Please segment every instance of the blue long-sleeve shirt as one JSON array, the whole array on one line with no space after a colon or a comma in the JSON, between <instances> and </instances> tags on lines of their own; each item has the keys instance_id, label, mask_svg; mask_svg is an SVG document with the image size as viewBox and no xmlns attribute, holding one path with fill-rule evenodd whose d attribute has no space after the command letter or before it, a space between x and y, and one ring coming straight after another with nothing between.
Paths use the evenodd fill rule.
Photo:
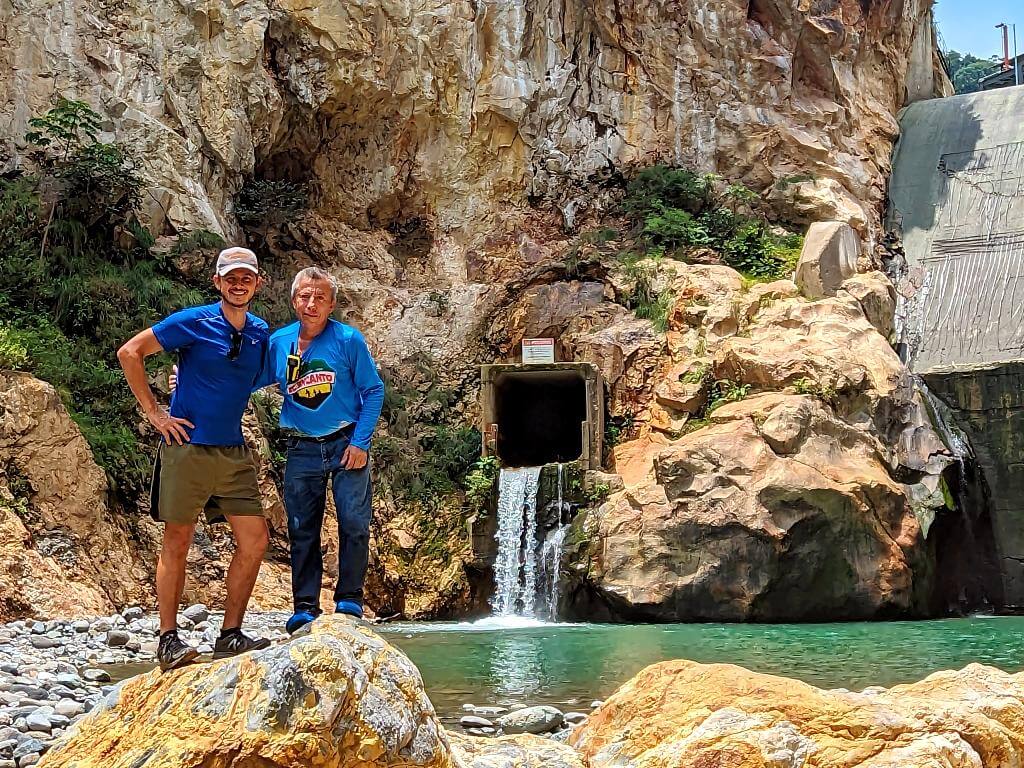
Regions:
<instances>
[{"instance_id":1,"label":"blue long-sleeve shirt","mask_svg":"<svg viewBox=\"0 0 1024 768\"><path fill-rule=\"evenodd\" d=\"M318 437L331 434L347 424L356 423L350 443L367 451L383 405L384 386L362 334L355 329L331 318L323 331L310 342L300 357L297 348L300 324L296 322L277 331L270 338L266 364L255 389L277 383L284 397L280 420L283 428Z\"/></svg>"}]
</instances>

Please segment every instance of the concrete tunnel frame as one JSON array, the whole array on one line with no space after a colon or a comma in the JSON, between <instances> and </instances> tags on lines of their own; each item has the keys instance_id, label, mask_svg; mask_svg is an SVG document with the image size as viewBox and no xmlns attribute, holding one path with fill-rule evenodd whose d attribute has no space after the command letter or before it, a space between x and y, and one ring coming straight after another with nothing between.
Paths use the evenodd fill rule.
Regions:
<instances>
[{"instance_id":1,"label":"concrete tunnel frame","mask_svg":"<svg viewBox=\"0 0 1024 768\"><path fill-rule=\"evenodd\" d=\"M564 362L541 364L495 364L481 366L482 456L496 456L503 467L534 466L575 461L584 469L600 469L602 463L604 408L603 382L597 367L589 363Z\"/></svg>"}]
</instances>

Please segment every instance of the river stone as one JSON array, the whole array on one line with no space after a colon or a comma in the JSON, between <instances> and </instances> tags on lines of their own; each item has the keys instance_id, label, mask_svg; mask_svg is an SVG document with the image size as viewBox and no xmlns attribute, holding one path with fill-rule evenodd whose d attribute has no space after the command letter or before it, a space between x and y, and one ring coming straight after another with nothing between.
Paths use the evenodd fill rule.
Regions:
<instances>
[{"instance_id":1,"label":"river stone","mask_svg":"<svg viewBox=\"0 0 1024 768\"><path fill-rule=\"evenodd\" d=\"M62 699L55 704L54 709L55 713L68 717L75 717L85 711L85 706L80 702L70 699Z\"/></svg>"},{"instance_id":2,"label":"river stone","mask_svg":"<svg viewBox=\"0 0 1024 768\"><path fill-rule=\"evenodd\" d=\"M93 668L89 668L83 672L82 677L87 681L96 683L109 682L112 680L109 673L104 670Z\"/></svg>"},{"instance_id":3,"label":"river stone","mask_svg":"<svg viewBox=\"0 0 1024 768\"><path fill-rule=\"evenodd\" d=\"M540 734L552 731L559 727L563 721L563 714L557 709L550 706L535 706L514 711L500 717L494 722L506 733L512 734L523 733Z\"/></svg>"},{"instance_id":4,"label":"river stone","mask_svg":"<svg viewBox=\"0 0 1024 768\"><path fill-rule=\"evenodd\" d=\"M586 721L588 718L587 714L579 712L569 712L564 715L565 722L574 726Z\"/></svg>"},{"instance_id":5,"label":"river stone","mask_svg":"<svg viewBox=\"0 0 1024 768\"><path fill-rule=\"evenodd\" d=\"M41 712L36 711L26 716L25 720L28 727L32 730L47 732L51 731L52 727L49 715Z\"/></svg>"},{"instance_id":6,"label":"river stone","mask_svg":"<svg viewBox=\"0 0 1024 768\"><path fill-rule=\"evenodd\" d=\"M37 753L31 753L18 760L18 768L28 768L28 766L36 765L41 758L41 755Z\"/></svg>"},{"instance_id":7,"label":"river stone","mask_svg":"<svg viewBox=\"0 0 1024 768\"><path fill-rule=\"evenodd\" d=\"M182 613L193 625L209 620L209 611L206 605L202 604L197 604L187 607Z\"/></svg>"},{"instance_id":8,"label":"river stone","mask_svg":"<svg viewBox=\"0 0 1024 768\"><path fill-rule=\"evenodd\" d=\"M471 715L467 715L460 718L460 723L464 728L475 729L492 728L494 723L484 718Z\"/></svg>"},{"instance_id":9,"label":"river stone","mask_svg":"<svg viewBox=\"0 0 1024 768\"><path fill-rule=\"evenodd\" d=\"M131 638L129 633L125 631L112 629L107 634L106 642L109 647L120 647L124 646L129 642Z\"/></svg>"},{"instance_id":10,"label":"river stone","mask_svg":"<svg viewBox=\"0 0 1024 768\"><path fill-rule=\"evenodd\" d=\"M127 607L122 613L122 617L127 621L130 622L142 619L145 614L142 608L137 606Z\"/></svg>"},{"instance_id":11,"label":"river stone","mask_svg":"<svg viewBox=\"0 0 1024 768\"><path fill-rule=\"evenodd\" d=\"M60 641L44 635L33 635L30 640L30 644L37 649L50 649L58 647L61 645Z\"/></svg>"},{"instance_id":12,"label":"river stone","mask_svg":"<svg viewBox=\"0 0 1024 768\"><path fill-rule=\"evenodd\" d=\"M46 751L47 745L41 740L33 738L29 738L22 742L14 749L13 756L15 760L19 760L24 756L34 753L42 753Z\"/></svg>"}]
</instances>

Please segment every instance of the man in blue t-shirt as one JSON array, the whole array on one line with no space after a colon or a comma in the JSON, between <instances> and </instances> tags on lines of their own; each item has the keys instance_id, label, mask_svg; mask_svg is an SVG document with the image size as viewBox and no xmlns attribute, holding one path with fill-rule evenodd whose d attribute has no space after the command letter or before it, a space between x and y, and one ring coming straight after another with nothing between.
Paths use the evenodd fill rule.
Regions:
<instances>
[{"instance_id":1,"label":"man in blue t-shirt","mask_svg":"<svg viewBox=\"0 0 1024 768\"><path fill-rule=\"evenodd\" d=\"M128 383L150 423L163 436L154 473L153 516L165 524L156 577L161 632L157 655L162 670L187 665L198 653L177 635L177 612L184 586L186 560L200 513L211 522L226 517L237 543L226 579L226 598L222 631L214 646L214 659L269 646L269 640L249 637L240 628L268 541L268 531L260 500L255 466L241 433L241 419L254 383L261 374L267 354L269 332L266 322L246 311L260 284L257 260L252 250L231 247L219 253L213 281L221 297L220 302L179 311L133 337L117 353ZM158 404L149 385L144 364L145 358L161 351L178 352L178 380L168 413Z\"/></svg>"},{"instance_id":2,"label":"man in blue t-shirt","mask_svg":"<svg viewBox=\"0 0 1024 768\"><path fill-rule=\"evenodd\" d=\"M285 626L291 634L320 615L319 596L323 571L320 536L328 480L331 484L339 528L339 575L334 594L335 610L340 613L362 617L363 585L367 567L372 496L369 457L370 440L383 406L384 387L362 335L355 329L331 318L337 299L337 283L332 275L316 267L302 269L292 282L291 297L298 321L271 335L267 368L256 387L278 383L283 397L280 425L290 432L284 482L284 501L288 518L294 613Z\"/></svg>"}]
</instances>

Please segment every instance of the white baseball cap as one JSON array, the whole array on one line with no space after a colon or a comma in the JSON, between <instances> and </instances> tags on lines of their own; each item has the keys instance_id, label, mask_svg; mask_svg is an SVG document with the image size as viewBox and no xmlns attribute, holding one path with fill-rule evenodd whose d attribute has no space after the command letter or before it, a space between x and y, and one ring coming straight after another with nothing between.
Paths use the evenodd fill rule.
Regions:
<instances>
[{"instance_id":1,"label":"white baseball cap","mask_svg":"<svg viewBox=\"0 0 1024 768\"><path fill-rule=\"evenodd\" d=\"M216 274L222 277L232 270L239 269L246 269L258 275L259 271L257 258L252 250L242 247L229 247L219 253L216 264Z\"/></svg>"}]
</instances>

